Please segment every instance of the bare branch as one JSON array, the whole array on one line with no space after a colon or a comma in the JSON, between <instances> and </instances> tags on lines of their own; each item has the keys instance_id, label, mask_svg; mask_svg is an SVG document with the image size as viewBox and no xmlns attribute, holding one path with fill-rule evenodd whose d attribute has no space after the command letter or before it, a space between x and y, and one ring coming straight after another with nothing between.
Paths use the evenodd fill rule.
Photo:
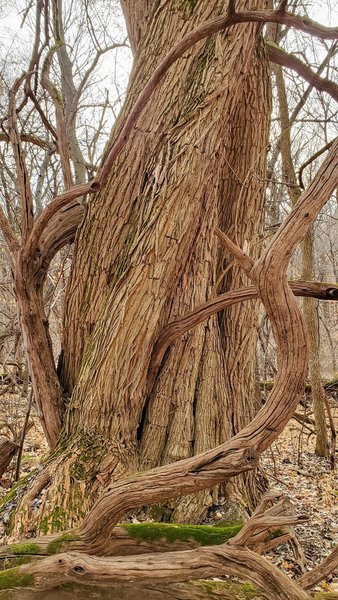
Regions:
<instances>
[{"instance_id":1,"label":"bare branch","mask_svg":"<svg viewBox=\"0 0 338 600\"><path fill-rule=\"evenodd\" d=\"M122 43L115 43L110 45L105 48L97 50L97 52L91 64L88 68L84 74L76 92L71 110L73 112L75 112L79 101L81 96L90 76L93 72L96 67L101 56L110 51L119 48L126 46L126 41Z\"/></svg>"},{"instance_id":2,"label":"bare branch","mask_svg":"<svg viewBox=\"0 0 338 600\"><path fill-rule=\"evenodd\" d=\"M33 202L31 186L24 153L21 144L20 135L17 126L16 107L15 103L16 99L16 95L21 84L27 75L25 74L17 79L10 93L9 102L9 123L10 139L16 165L17 177L21 202L22 214L22 234L23 244L27 241L29 235L32 230L34 218L33 207Z\"/></svg>"},{"instance_id":3,"label":"bare branch","mask_svg":"<svg viewBox=\"0 0 338 600\"><path fill-rule=\"evenodd\" d=\"M149 370L152 373L158 369L161 363L167 348L177 339L183 335L188 331L213 315L229 306L245 301L258 298L257 289L253 286L247 287L229 291L210 300L203 305L199 306L189 313L170 322L162 331L154 347ZM289 284L292 291L296 296L309 297L314 297L323 300L338 300L338 286L318 282L290 281Z\"/></svg>"},{"instance_id":4,"label":"bare branch","mask_svg":"<svg viewBox=\"0 0 338 600\"><path fill-rule=\"evenodd\" d=\"M338 102L338 85L327 79L323 79L304 63L296 57L286 52L276 44L270 41L266 41L266 46L268 51L269 59L273 62L290 69L294 70L314 87L320 91L323 91L329 94Z\"/></svg>"},{"instance_id":5,"label":"bare branch","mask_svg":"<svg viewBox=\"0 0 338 600\"><path fill-rule=\"evenodd\" d=\"M30 143L44 149L50 149L50 143L37 137L33 134L27 134L22 132L18 135L20 135L21 142ZM10 141L10 138L8 134L3 132L0 132L0 142L6 142L6 143Z\"/></svg>"},{"instance_id":6,"label":"bare branch","mask_svg":"<svg viewBox=\"0 0 338 600\"><path fill-rule=\"evenodd\" d=\"M91 556L79 552L57 554L34 563L17 567L16 586L27 585L24 575L29 576L36 589L47 589L69 581L80 582L87 585L110 586L115 582L125 583L136 580L141 584L159 583L226 576L234 576L250 581L265 591L269 598L277 598L281 600L310 600L309 594L300 588L298 584L273 565L250 550L240 547L232 547L227 544L218 546L207 546L192 550L180 551L161 554L149 554L145 556L119 557L115 558Z\"/></svg>"},{"instance_id":7,"label":"bare branch","mask_svg":"<svg viewBox=\"0 0 338 600\"><path fill-rule=\"evenodd\" d=\"M43 65L41 77L41 81L43 88L47 90L53 101L55 109L56 119L57 143L60 156L61 167L63 172L64 182L66 190L71 188L73 185L73 177L70 166L70 158L67 140L67 130L62 99L55 85L49 80L49 72L53 55L58 49L58 43L48 53Z\"/></svg>"},{"instance_id":8,"label":"bare branch","mask_svg":"<svg viewBox=\"0 0 338 600\"><path fill-rule=\"evenodd\" d=\"M229 0L228 7L228 14L231 16L235 14L236 12L236 0Z\"/></svg>"},{"instance_id":9,"label":"bare branch","mask_svg":"<svg viewBox=\"0 0 338 600\"><path fill-rule=\"evenodd\" d=\"M288 0L281 0L279 6L278 5L277 11L281 13L285 13L287 6Z\"/></svg>"},{"instance_id":10,"label":"bare branch","mask_svg":"<svg viewBox=\"0 0 338 600\"><path fill-rule=\"evenodd\" d=\"M298 581L305 589L311 589L333 572L337 570L338 566L338 546L336 546L329 556L323 560L320 564L315 567L310 571L302 576Z\"/></svg>"},{"instance_id":11,"label":"bare branch","mask_svg":"<svg viewBox=\"0 0 338 600\"><path fill-rule=\"evenodd\" d=\"M325 152L330 149L334 141L333 139L320 149L314 154L300 167L298 175L299 181L299 185L303 190L304 188L304 184L302 176L305 169L308 166L315 160Z\"/></svg>"},{"instance_id":12,"label":"bare branch","mask_svg":"<svg viewBox=\"0 0 338 600\"><path fill-rule=\"evenodd\" d=\"M254 263L252 259L244 252L223 232L219 228L215 228L215 232L217 236L220 240L225 248L235 257L237 261L245 272L249 275Z\"/></svg>"},{"instance_id":13,"label":"bare branch","mask_svg":"<svg viewBox=\"0 0 338 600\"><path fill-rule=\"evenodd\" d=\"M95 185L95 179L94 181L75 186L56 197L43 211L36 221L28 243L25 250L26 257L27 256L31 255L35 250L38 244L40 238L45 228L49 222L56 214L67 206L72 202L80 197L97 191L99 187Z\"/></svg>"}]
</instances>

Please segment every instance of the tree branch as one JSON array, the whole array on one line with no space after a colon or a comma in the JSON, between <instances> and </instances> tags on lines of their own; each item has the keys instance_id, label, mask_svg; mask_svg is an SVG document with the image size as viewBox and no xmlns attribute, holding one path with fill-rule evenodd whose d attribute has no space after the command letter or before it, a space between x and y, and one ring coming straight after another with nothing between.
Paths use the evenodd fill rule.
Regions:
<instances>
[{"instance_id":1,"label":"tree branch","mask_svg":"<svg viewBox=\"0 0 338 600\"><path fill-rule=\"evenodd\" d=\"M338 85L327 79L322 78L318 75L309 67L298 58L286 52L276 44L270 41L266 41L265 44L267 48L269 59L273 62L287 68L294 70L302 77L318 90L325 92L331 95L331 97L338 101Z\"/></svg>"},{"instance_id":2,"label":"tree branch","mask_svg":"<svg viewBox=\"0 0 338 600\"><path fill-rule=\"evenodd\" d=\"M72 188L73 184L73 176L71 171L66 122L65 120L63 102L56 87L49 78L49 73L52 57L55 52L57 52L60 45L59 41L54 47L50 49L45 59L44 64L42 69L41 80L42 87L49 93L53 102L55 109L56 121L57 143L59 152L62 171L66 190Z\"/></svg>"},{"instance_id":3,"label":"tree branch","mask_svg":"<svg viewBox=\"0 0 338 600\"><path fill-rule=\"evenodd\" d=\"M300 167L298 175L299 182L299 186L303 189L304 189L304 184L302 176L305 169L308 166L315 160L325 152L330 149L330 148L334 142L334 140L333 140L329 142L315 153Z\"/></svg>"},{"instance_id":4,"label":"tree branch","mask_svg":"<svg viewBox=\"0 0 338 600\"><path fill-rule=\"evenodd\" d=\"M322 562L307 573L306 573L297 581L306 589L311 589L333 572L337 570L338 566L338 546L336 546L329 556L322 561Z\"/></svg>"},{"instance_id":5,"label":"tree branch","mask_svg":"<svg viewBox=\"0 0 338 600\"><path fill-rule=\"evenodd\" d=\"M188 331L218 312L230 306L245 301L259 298L256 288L251 286L229 291L210 300L203 305L199 306L189 313L178 318L168 324L164 328L155 344L149 368L150 373L154 373L159 367L168 348L177 339L183 335ZM318 298L322 300L334 300L338 301L338 286L319 282L290 281L289 284L292 291L295 296Z\"/></svg>"},{"instance_id":6,"label":"tree branch","mask_svg":"<svg viewBox=\"0 0 338 600\"><path fill-rule=\"evenodd\" d=\"M244 252L223 232L219 228L215 228L215 232L217 236L222 243L222 244L234 257L242 268L249 276L254 263L252 259Z\"/></svg>"},{"instance_id":7,"label":"tree branch","mask_svg":"<svg viewBox=\"0 0 338 600\"><path fill-rule=\"evenodd\" d=\"M22 142L25 142L30 143L44 149L50 149L50 143L41 139L37 137L33 134L26 134L22 132L19 134ZM0 142L4 142L8 143L10 141L10 137L7 133L1 132L0 133Z\"/></svg>"},{"instance_id":8,"label":"tree branch","mask_svg":"<svg viewBox=\"0 0 338 600\"><path fill-rule=\"evenodd\" d=\"M188 50L199 41L239 23L256 22L260 23L273 22L282 23L323 39L338 39L338 28L331 28L320 25L307 18L271 10L260 11L244 11L240 13L222 15L203 24L185 36L168 54L161 62L143 89L120 130L112 147L105 156L103 164L96 176L91 182L73 187L66 192L56 197L41 215L35 226L26 249L27 254L35 251L42 232L48 221L56 212L78 197L91 193L97 193L106 182L117 157L126 144L137 121L152 95L159 85L170 67Z\"/></svg>"},{"instance_id":9,"label":"tree branch","mask_svg":"<svg viewBox=\"0 0 338 600\"><path fill-rule=\"evenodd\" d=\"M22 149L20 135L17 126L16 107L15 103L17 93L21 84L26 77L26 73L16 80L10 93L9 100L9 123L10 139L15 161L17 178L22 211L22 237L23 243L26 243L28 237L32 230L34 221L33 202L31 186L24 153Z\"/></svg>"}]
</instances>

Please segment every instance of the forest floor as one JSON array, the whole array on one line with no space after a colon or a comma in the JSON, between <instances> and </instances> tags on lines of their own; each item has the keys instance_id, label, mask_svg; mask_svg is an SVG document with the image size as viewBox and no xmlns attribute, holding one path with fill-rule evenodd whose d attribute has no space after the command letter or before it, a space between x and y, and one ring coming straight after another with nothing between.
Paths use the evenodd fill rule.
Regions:
<instances>
[{"instance_id":1,"label":"forest floor","mask_svg":"<svg viewBox=\"0 0 338 600\"><path fill-rule=\"evenodd\" d=\"M338 483L335 472L331 469L328 459L317 457L314 452L315 437L293 419L278 440L262 457L261 468L268 479L271 489L281 492L290 500L296 512L307 515L309 519L308 523L296 527L295 532L306 558L308 568L311 569L330 553L338 541ZM44 437L39 428L33 427L28 433L24 447L20 476L24 476L34 468L39 467L47 449ZM267 556L287 574L299 576L301 571L290 545L284 544L273 551ZM211 510L207 520L208 524L217 524L225 518L225 501ZM338 573L332 575L328 581L316 589L338 592ZM10 471L0 480L0 497L8 490L14 473ZM338 398L330 398L335 423L338 427ZM5 514L0 526L0 543L6 527L6 522L9 515Z\"/></svg>"},{"instance_id":2,"label":"forest floor","mask_svg":"<svg viewBox=\"0 0 338 600\"><path fill-rule=\"evenodd\" d=\"M337 467L332 471L329 459L318 457L315 453L315 436L295 420L291 420L279 438L264 454L261 458L261 469L268 479L270 488L284 494L286 498L290 500L296 513L308 516L308 522L295 528L295 534L304 553L308 571L321 562L334 548L338 542L338 488ZM283 544L266 556L277 566L290 575L301 576L300 567L289 544ZM334 592L338 594L338 572L332 574L328 580L315 589ZM338 425L338 398L336 394L329 399L337 431ZM209 518L216 526L218 520L224 519L223 506L216 506Z\"/></svg>"}]
</instances>

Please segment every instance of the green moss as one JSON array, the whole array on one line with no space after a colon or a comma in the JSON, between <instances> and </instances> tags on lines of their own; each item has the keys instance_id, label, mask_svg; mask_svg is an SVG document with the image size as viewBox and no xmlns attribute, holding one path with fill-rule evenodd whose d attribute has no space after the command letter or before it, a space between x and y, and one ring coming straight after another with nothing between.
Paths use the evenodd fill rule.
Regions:
<instances>
[{"instance_id":1,"label":"green moss","mask_svg":"<svg viewBox=\"0 0 338 600\"><path fill-rule=\"evenodd\" d=\"M277 530L273 532L266 538L268 541L279 537L283 535L283 531L281 530Z\"/></svg>"},{"instance_id":2,"label":"green moss","mask_svg":"<svg viewBox=\"0 0 338 600\"><path fill-rule=\"evenodd\" d=\"M29 564L35 559L31 556L27 555L28 556L23 556L9 557L4 559L2 566L0 566L0 570L4 570L20 566L24 564Z\"/></svg>"},{"instance_id":3,"label":"green moss","mask_svg":"<svg viewBox=\"0 0 338 600\"><path fill-rule=\"evenodd\" d=\"M9 502L15 500L18 492L33 476L35 472L35 470L27 475L21 478L0 500L0 510Z\"/></svg>"},{"instance_id":4,"label":"green moss","mask_svg":"<svg viewBox=\"0 0 338 600\"><path fill-rule=\"evenodd\" d=\"M228 519L225 519L217 521L217 527L238 527L236 526L241 527L243 526L243 521L234 519L235 520Z\"/></svg>"},{"instance_id":5,"label":"green moss","mask_svg":"<svg viewBox=\"0 0 338 600\"><path fill-rule=\"evenodd\" d=\"M34 543L17 543L10 545L8 548L9 552L10 552L15 555L28 555L41 554L41 551L38 545Z\"/></svg>"},{"instance_id":6,"label":"green moss","mask_svg":"<svg viewBox=\"0 0 338 600\"><path fill-rule=\"evenodd\" d=\"M43 532L41 533L47 534L49 530L49 524L48 517L43 517L40 522L38 526L38 531Z\"/></svg>"},{"instance_id":7,"label":"green moss","mask_svg":"<svg viewBox=\"0 0 338 600\"><path fill-rule=\"evenodd\" d=\"M55 507L53 511L41 519L37 529L41 532L45 534L49 532L60 531L64 530L66 527L67 515L65 511L59 507Z\"/></svg>"},{"instance_id":8,"label":"green moss","mask_svg":"<svg viewBox=\"0 0 338 600\"><path fill-rule=\"evenodd\" d=\"M196 108L202 104L208 91L205 84L205 74L207 71L209 65L214 57L216 36L211 36L206 42L201 52L194 60L185 83L185 98L179 115L175 120L175 124L183 118L186 119L194 112Z\"/></svg>"},{"instance_id":9,"label":"green moss","mask_svg":"<svg viewBox=\"0 0 338 600\"><path fill-rule=\"evenodd\" d=\"M67 543L72 541L76 541L80 540L80 537L75 535L69 534L65 534L57 538L48 544L47 548L47 552L49 555L53 555L59 553L61 550L63 545Z\"/></svg>"},{"instance_id":10,"label":"green moss","mask_svg":"<svg viewBox=\"0 0 338 600\"><path fill-rule=\"evenodd\" d=\"M34 585L34 580L33 575L20 573L20 571L16 568L11 568L13 569L8 569L4 571L0 572L0 590L11 589L22 587L26 587Z\"/></svg>"},{"instance_id":11,"label":"green moss","mask_svg":"<svg viewBox=\"0 0 338 600\"><path fill-rule=\"evenodd\" d=\"M6 526L6 535L10 536L13 533L15 520L15 510L13 509L9 516L9 518L8 522Z\"/></svg>"},{"instance_id":12,"label":"green moss","mask_svg":"<svg viewBox=\"0 0 338 600\"><path fill-rule=\"evenodd\" d=\"M191 11L191 13L193 12L197 4L198 0L186 0L186 1L190 7Z\"/></svg>"},{"instance_id":13,"label":"green moss","mask_svg":"<svg viewBox=\"0 0 338 600\"><path fill-rule=\"evenodd\" d=\"M176 541L195 541L202 545L218 545L224 543L237 534L242 526L218 527L199 525L168 524L164 523L150 523L131 524L122 524L130 536L141 541L158 541L162 539L169 543L173 543Z\"/></svg>"},{"instance_id":14,"label":"green moss","mask_svg":"<svg viewBox=\"0 0 338 600\"><path fill-rule=\"evenodd\" d=\"M86 432L80 432L72 442L77 456L76 457L70 469L70 475L73 481L89 480L94 478L96 473L97 464L106 453L107 451L107 440L95 432L95 434L89 434Z\"/></svg>"}]
</instances>

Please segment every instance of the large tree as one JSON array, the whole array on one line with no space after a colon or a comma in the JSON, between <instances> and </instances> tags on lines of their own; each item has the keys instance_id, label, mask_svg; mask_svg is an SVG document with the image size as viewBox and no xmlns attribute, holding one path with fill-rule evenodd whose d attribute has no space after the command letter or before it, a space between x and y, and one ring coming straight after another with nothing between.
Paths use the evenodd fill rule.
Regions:
<instances>
[{"instance_id":1,"label":"large tree","mask_svg":"<svg viewBox=\"0 0 338 600\"><path fill-rule=\"evenodd\" d=\"M156 90L115 163L101 192L88 199L84 219L78 233L65 310L64 337L59 369L62 392L53 369L51 356L48 369L42 365L40 347L44 324L41 318L41 334L37 339L35 323L27 323L27 353L37 380L46 377L45 395L53 378L54 406L42 407L44 428L54 447L64 421L62 444L68 448L58 461L57 476L47 482L47 504L64 505L64 491L71 495L71 522L82 516L84 507L89 508L101 485L126 473L172 462L209 449L232 436L251 420L258 408L255 385L256 303L228 309L220 318L213 316L175 341L155 369L150 364L157 337L168 322L202 304L219 289L225 291L246 282L239 268L232 265L223 278L224 265L231 263L231 256L219 248L214 231L218 225L242 246L249 241L251 256L258 257L263 230L265 177L270 111L270 89L268 60L260 23L251 22L230 28L225 33L206 36L186 50L184 57L170 69L161 87ZM203 3L173 2L161 8L148 2L122 3L134 57L126 101L111 137L112 146L137 97L160 62L185 34L224 11L222 1ZM199 521L213 500L207 491L185 500L173 512L173 520ZM242 491L250 508L258 497L254 477L248 476ZM45 502L29 521L29 528L49 516ZM83 469L83 451L88 444L97 448ZM18 286L29 281L22 268L17 283L18 298L25 294ZM263 0L258 8L269 9L269 2ZM70 100L64 95L64 113ZM238 3L237 10L251 7ZM35 394L42 397L42 384ZM229 494L239 487L232 484Z\"/></svg>"},{"instance_id":2,"label":"large tree","mask_svg":"<svg viewBox=\"0 0 338 600\"><path fill-rule=\"evenodd\" d=\"M230 257L218 252L214 228L218 225L241 245L250 239L253 257L258 252L264 213L264 181L270 109L268 62L262 39L260 25L255 23L235 27L222 36L215 35L202 40L184 54L184 58L170 70L162 86L155 94L111 171L105 187L88 205L88 211L79 232L66 304L61 382L71 400L67 418L68 436L97 435L110 451L103 450L104 461L94 466L102 478L113 478L123 473L172 462L211 448L234 435L255 413L254 364L256 337L255 306L229 310L219 323L215 316L185 334L172 345L156 370L148 371L153 349L161 329L170 321L205 302L212 294L223 263ZM149 2L139 2L137 12L133 3L124 2L123 6L134 54L134 64L122 120L158 63L185 33L222 12L224 3L218 1L205 3L173 2L161 9ZM211 501L204 497L202 510L190 497L185 507L175 512L175 519L198 519ZM226 278L226 289L239 285L241 275L234 267ZM263 0L258 8L266 8L269 3Z\"/></svg>"}]
</instances>

